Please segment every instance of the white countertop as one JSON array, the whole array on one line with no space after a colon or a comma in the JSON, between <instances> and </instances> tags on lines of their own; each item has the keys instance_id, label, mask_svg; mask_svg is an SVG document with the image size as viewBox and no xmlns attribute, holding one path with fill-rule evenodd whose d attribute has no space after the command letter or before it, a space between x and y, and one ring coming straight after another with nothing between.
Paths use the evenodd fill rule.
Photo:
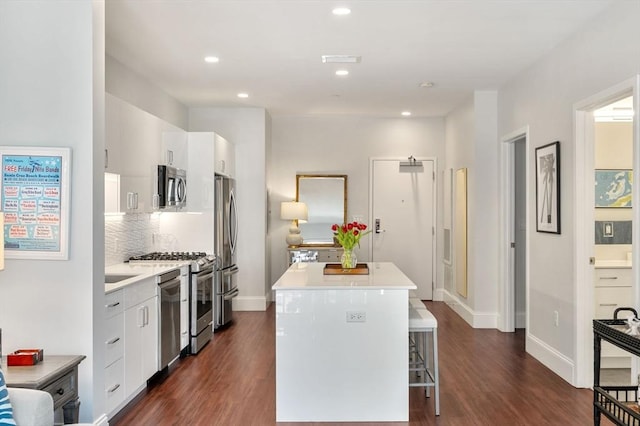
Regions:
<instances>
[{"instance_id":1,"label":"white countertop","mask_svg":"<svg viewBox=\"0 0 640 426\"><path fill-rule=\"evenodd\" d=\"M110 284L105 283L105 293L109 293L141 280L179 268L190 263L191 262L176 262L174 263L123 263L107 266L105 268L105 275L134 275L133 277Z\"/></svg>"},{"instance_id":2,"label":"white countertop","mask_svg":"<svg viewBox=\"0 0 640 426\"><path fill-rule=\"evenodd\" d=\"M594 267L597 268L632 268L632 262L627 260L596 260Z\"/></svg>"},{"instance_id":3,"label":"white countertop","mask_svg":"<svg viewBox=\"0 0 640 426\"><path fill-rule=\"evenodd\" d=\"M328 289L352 289L356 288L369 289L417 289L416 285L397 267L391 262L368 262L369 275L323 275L323 269L326 263L317 263L296 263L289 267L273 286L272 290L296 290L305 289L309 290Z\"/></svg>"}]
</instances>

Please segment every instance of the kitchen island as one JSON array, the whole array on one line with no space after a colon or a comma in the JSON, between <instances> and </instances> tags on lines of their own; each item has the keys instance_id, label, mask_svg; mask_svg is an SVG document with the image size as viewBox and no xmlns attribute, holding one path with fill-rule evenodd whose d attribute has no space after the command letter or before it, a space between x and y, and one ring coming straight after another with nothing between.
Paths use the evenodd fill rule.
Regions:
<instances>
[{"instance_id":1,"label":"kitchen island","mask_svg":"<svg viewBox=\"0 0 640 426\"><path fill-rule=\"evenodd\" d=\"M369 275L323 275L324 263L294 263L273 286L276 300L276 420L280 422L325 421L408 421L408 292L417 286L393 264L388 262L368 262Z\"/></svg>"}]
</instances>

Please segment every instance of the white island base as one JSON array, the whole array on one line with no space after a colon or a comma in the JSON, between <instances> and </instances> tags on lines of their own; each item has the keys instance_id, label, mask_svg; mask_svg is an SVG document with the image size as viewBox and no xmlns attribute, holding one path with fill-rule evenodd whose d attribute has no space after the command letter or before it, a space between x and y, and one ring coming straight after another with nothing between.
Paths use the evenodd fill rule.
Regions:
<instances>
[{"instance_id":1,"label":"white island base","mask_svg":"<svg viewBox=\"0 0 640 426\"><path fill-rule=\"evenodd\" d=\"M302 263L291 266L272 288L276 291L276 420L280 422L323 421L353 421L366 422L389 421L408 421L408 290L417 288L395 265L388 263L369 263L370 275L322 275L323 263Z\"/></svg>"}]
</instances>

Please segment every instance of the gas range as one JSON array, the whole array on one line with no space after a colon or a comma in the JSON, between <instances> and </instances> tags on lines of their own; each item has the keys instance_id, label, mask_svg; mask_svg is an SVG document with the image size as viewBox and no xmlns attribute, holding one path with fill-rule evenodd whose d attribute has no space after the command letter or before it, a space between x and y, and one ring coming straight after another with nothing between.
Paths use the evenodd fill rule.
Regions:
<instances>
[{"instance_id":1,"label":"gas range","mask_svg":"<svg viewBox=\"0 0 640 426\"><path fill-rule=\"evenodd\" d=\"M169 263L184 262L190 264L192 272L198 272L204 269L211 267L215 264L216 257L212 255L208 255L204 252L154 252L141 255L133 256L129 258L129 263Z\"/></svg>"}]
</instances>

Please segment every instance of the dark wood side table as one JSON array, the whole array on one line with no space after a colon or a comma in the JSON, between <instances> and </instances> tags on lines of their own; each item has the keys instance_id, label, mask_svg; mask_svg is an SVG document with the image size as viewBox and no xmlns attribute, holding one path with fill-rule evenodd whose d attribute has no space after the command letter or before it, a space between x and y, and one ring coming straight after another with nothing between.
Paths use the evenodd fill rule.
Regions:
<instances>
[{"instance_id":1,"label":"dark wood side table","mask_svg":"<svg viewBox=\"0 0 640 426\"><path fill-rule=\"evenodd\" d=\"M78 394L78 364L87 357L79 355L60 356L50 355L45 354L44 361L32 366L14 366L8 367L6 363L6 356L2 361L2 369L4 373L7 386L43 390L51 394L54 402L54 417L56 424L62 423L78 423L80 402Z\"/></svg>"}]
</instances>

